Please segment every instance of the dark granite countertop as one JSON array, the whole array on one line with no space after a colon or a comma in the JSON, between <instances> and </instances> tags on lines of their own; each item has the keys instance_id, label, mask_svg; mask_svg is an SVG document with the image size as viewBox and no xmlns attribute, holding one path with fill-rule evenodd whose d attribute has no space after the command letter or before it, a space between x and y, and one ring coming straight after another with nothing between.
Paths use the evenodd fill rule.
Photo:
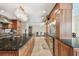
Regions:
<instances>
[{"instance_id":1,"label":"dark granite countertop","mask_svg":"<svg viewBox=\"0 0 79 59\"><path fill-rule=\"evenodd\" d=\"M75 37L76 38L68 39L61 39L61 41L70 46L74 48L79 48L79 38Z\"/></svg>"},{"instance_id":2,"label":"dark granite countertop","mask_svg":"<svg viewBox=\"0 0 79 59\"><path fill-rule=\"evenodd\" d=\"M0 50L17 50L23 46L24 44L28 42L28 40L33 36L28 36L28 34L23 34L20 36L18 36L6 34L7 35L1 35L0 38Z\"/></svg>"},{"instance_id":3,"label":"dark granite countertop","mask_svg":"<svg viewBox=\"0 0 79 59\"><path fill-rule=\"evenodd\" d=\"M60 41L65 44L73 48L79 48L79 37L74 37L76 38L66 39L61 39ZM48 35L49 36L53 38L51 39L55 38L56 38L56 37Z\"/></svg>"}]
</instances>

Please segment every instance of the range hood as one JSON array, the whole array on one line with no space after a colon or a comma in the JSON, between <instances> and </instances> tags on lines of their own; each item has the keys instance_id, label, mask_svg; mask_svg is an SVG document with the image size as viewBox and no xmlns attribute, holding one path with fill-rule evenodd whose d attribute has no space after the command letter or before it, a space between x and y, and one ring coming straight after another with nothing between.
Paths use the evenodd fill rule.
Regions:
<instances>
[{"instance_id":1,"label":"range hood","mask_svg":"<svg viewBox=\"0 0 79 59\"><path fill-rule=\"evenodd\" d=\"M10 23L10 21L8 21L8 18L2 15L0 17L0 23Z\"/></svg>"}]
</instances>

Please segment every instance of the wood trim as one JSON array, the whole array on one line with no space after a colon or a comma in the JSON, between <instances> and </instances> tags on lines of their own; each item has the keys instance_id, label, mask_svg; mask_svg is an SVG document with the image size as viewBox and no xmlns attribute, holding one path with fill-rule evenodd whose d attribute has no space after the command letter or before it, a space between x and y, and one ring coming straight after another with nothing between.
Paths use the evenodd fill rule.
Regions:
<instances>
[{"instance_id":1,"label":"wood trim","mask_svg":"<svg viewBox=\"0 0 79 59\"><path fill-rule=\"evenodd\" d=\"M54 16L55 17L54 11L57 9L59 9L60 5L61 4L57 3L56 4L48 16L48 18L50 18Z\"/></svg>"}]
</instances>

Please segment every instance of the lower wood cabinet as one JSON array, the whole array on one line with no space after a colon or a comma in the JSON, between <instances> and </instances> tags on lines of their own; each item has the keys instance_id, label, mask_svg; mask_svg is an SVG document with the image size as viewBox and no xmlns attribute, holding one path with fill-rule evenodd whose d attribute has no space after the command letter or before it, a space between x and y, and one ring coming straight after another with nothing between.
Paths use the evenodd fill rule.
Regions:
<instances>
[{"instance_id":1,"label":"lower wood cabinet","mask_svg":"<svg viewBox=\"0 0 79 59\"><path fill-rule=\"evenodd\" d=\"M55 52L55 56L72 56L73 54L73 48L65 44L59 40L55 39L55 49L54 47Z\"/></svg>"},{"instance_id":2,"label":"lower wood cabinet","mask_svg":"<svg viewBox=\"0 0 79 59\"><path fill-rule=\"evenodd\" d=\"M58 39L56 39L50 38L49 36L45 38L46 41L53 56L73 56L73 48L71 46L67 45ZM52 40L52 41L51 42L51 40ZM77 54L78 54L78 53L77 52Z\"/></svg>"},{"instance_id":3,"label":"lower wood cabinet","mask_svg":"<svg viewBox=\"0 0 79 59\"><path fill-rule=\"evenodd\" d=\"M19 56L30 56L32 52L34 45L35 40L34 42L35 37L34 39L34 37L30 39L23 47L19 49Z\"/></svg>"},{"instance_id":4,"label":"lower wood cabinet","mask_svg":"<svg viewBox=\"0 0 79 59\"><path fill-rule=\"evenodd\" d=\"M61 56L73 56L73 48L70 47L66 45L61 43Z\"/></svg>"},{"instance_id":5,"label":"lower wood cabinet","mask_svg":"<svg viewBox=\"0 0 79 59\"><path fill-rule=\"evenodd\" d=\"M79 48L74 48L73 51L73 56L79 56Z\"/></svg>"},{"instance_id":6,"label":"lower wood cabinet","mask_svg":"<svg viewBox=\"0 0 79 59\"><path fill-rule=\"evenodd\" d=\"M28 50L28 45L27 42L24 46L19 49L19 56L22 56L27 55L29 48Z\"/></svg>"}]
</instances>

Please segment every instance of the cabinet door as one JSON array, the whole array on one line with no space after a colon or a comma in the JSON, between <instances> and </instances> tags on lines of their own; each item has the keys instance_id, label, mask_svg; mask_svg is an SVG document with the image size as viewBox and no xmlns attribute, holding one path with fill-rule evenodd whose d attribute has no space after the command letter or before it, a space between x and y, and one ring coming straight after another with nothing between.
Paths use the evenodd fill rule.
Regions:
<instances>
[{"instance_id":1,"label":"cabinet door","mask_svg":"<svg viewBox=\"0 0 79 59\"><path fill-rule=\"evenodd\" d=\"M73 55L75 56L79 56L79 48L75 48L74 50L73 48Z\"/></svg>"},{"instance_id":2,"label":"cabinet door","mask_svg":"<svg viewBox=\"0 0 79 59\"><path fill-rule=\"evenodd\" d=\"M23 56L27 55L28 51L28 49L27 42L24 46L19 49L19 56Z\"/></svg>"},{"instance_id":3,"label":"cabinet door","mask_svg":"<svg viewBox=\"0 0 79 59\"><path fill-rule=\"evenodd\" d=\"M79 51L76 51L76 56L79 56Z\"/></svg>"},{"instance_id":4,"label":"cabinet door","mask_svg":"<svg viewBox=\"0 0 79 59\"><path fill-rule=\"evenodd\" d=\"M30 56L32 52L34 45L34 37L32 37L29 42L28 45L28 49L29 47L28 52L28 56Z\"/></svg>"},{"instance_id":5,"label":"cabinet door","mask_svg":"<svg viewBox=\"0 0 79 59\"><path fill-rule=\"evenodd\" d=\"M72 55L72 51L71 47L68 46L64 44L61 44L61 56L71 56Z\"/></svg>"}]
</instances>

